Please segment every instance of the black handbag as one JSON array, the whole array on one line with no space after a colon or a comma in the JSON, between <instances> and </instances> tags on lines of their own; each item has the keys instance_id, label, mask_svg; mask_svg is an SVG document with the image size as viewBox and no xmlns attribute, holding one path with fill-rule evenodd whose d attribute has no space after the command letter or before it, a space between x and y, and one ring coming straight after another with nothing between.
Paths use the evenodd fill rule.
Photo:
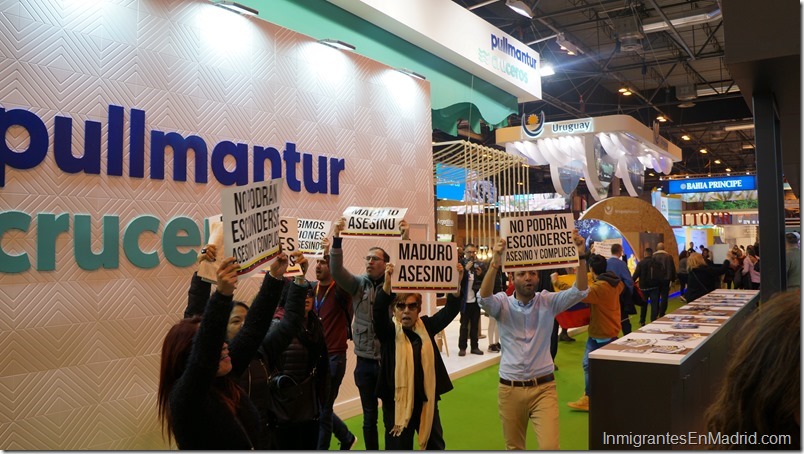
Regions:
<instances>
[{"instance_id":1,"label":"black handbag","mask_svg":"<svg viewBox=\"0 0 804 454\"><path fill-rule=\"evenodd\" d=\"M270 377L268 383L268 404L271 416L275 423L282 424L317 420L319 416L319 406L316 387L315 370L299 384L290 376L282 374L275 374Z\"/></svg>"}]
</instances>

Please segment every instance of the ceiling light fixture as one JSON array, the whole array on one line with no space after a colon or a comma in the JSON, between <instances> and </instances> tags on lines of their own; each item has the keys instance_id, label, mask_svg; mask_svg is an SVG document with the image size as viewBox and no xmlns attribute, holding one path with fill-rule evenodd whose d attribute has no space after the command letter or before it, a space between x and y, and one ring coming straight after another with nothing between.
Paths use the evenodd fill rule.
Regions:
<instances>
[{"instance_id":1,"label":"ceiling light fixture","mask_svg":"<svg viewBox=\"0 0 804 454\"><path fill-rule=\"evenodd\" d=\"M726 172L730 172L733 170L730 168L726 168L725 170Z\"/></svg>"},{"instance_id":2,"label":"ceiling light fixture","mask_svg":"<svg viewBox=\"0 0 804 454\"><path fill-rule=\"evenodd\" d=\"M566 50L569 55L575 55L583 52L574 44L570 41L566 40L563 33L559 33L556 38L556 43L560 46L561 50Z\"/></svg>"},{"instance_id":3,"label":"ceiling light fixture","mask_svg":"<svg viewBox=\"0 0 804 454\"><path fill-rule=\"evenodd\" d=\"M255 9L249 7L233 1L223 0L212 0L216 5L237 13L246 15L257 16L259 13L259 11Z\"/></svg>"},{"instance_id":4,"label":"ceiling light fixture","mask_svg":"<svg viewBox=\"0 0 804 454\"><path fill-rule=\"evenodd\" d=\"M331 39L321 39L318 43L324 44L331 47L342 50L348 50L353 51L357 48L355 46L345 42L339 40Z\"/></svg>"},{"instance_id":5,"label":"ceiling light fixture","mask_svg":"<svg viewBox=\"0 0 804 454\"><path fill-rule=\"evenodd\" d=\"M523 16L527 17L531 19L535 16L532 10L524 1L520 0L506 0L506 5L511 9L517 13Z\"/></svg>"},{"instance_id":6,"label":"ceiling light fixture","mask_svg":"<svg viewBox=\"0 0 804 454\"><path fill-rule=\"evenodd\" d=\"M660 115L656 117L656 120L663 123L667 121L667 118L662 115Z\"/></svg>"},{"instance_id":7,"label":"ceiling light fixture","mask_svg":"<svg viewBox=\"0 0 804 454\"><path fill-rule=\"evenodd\" d=\"M550 76L555 74L555 71L552 65L548 64L540 64L540 76L543 77Z\"/></svg>"},{"instance_id":8,"label":"ceiling light fixture","mask_svg":"<svg viewBox=\"0 0 804 454\"><path fill-rule=\"evenodd\" d=\"M725 131L736 131L743 130L754 129L754 124L752 123L748 123L750 124L741 124L725 126L723 129Z\"/></svg>"},{"instance_id":9,"label":"ceiling light fixture","mask_svg":"<svg viewBox=\"0 0 804 454\"><path fill-rule=\"evenodd\" d=\"M754 145L749 143L750 144L743 144L741 148L745 150L749 149L753 149L755 148Z\"/></svg>"},{"instance_id":10,"label":"ceiling light fixture","mask_svg":"<svg viewBox=\"0 0 804 454\"><path fill-rule=\"evenodd\" d=\"M717 159L713 161L715 162L713 163L717 164L721 164L722 162L721 160Z\"/></svg>"},{"instance_id":11,"label":"ceiling light fixture","mask_svg":"<svg viewBox=\"0 0 804 454\"><path fill-rule=\"evenodd\" d=\"M404 68L396 68L396 70L402 73L415 78L422 80L426 80L426 77L411 70Z\"/></svg>"},{"instance_id":12,"label":"ceiling light fixture","mask_svg":"<svg viewBox=\"0 0 804 454\"><path fill-rule=\"evenodd\" d=\"M708 150L704 148L703 148L699 150L700 152L700 153L704 154L708 153Z\"/></svg>"},{"instance_id":13,"label":"ceiling light fixture","mask_svg":"<svg viewBox=\"0 0 804 454\"><path fill-rule=\"evenodd\" d=\"M685 141L687 141L691 140L691 137L688 135L685 134L681 136L681 139Z\"/></svg>"}]
</instances>

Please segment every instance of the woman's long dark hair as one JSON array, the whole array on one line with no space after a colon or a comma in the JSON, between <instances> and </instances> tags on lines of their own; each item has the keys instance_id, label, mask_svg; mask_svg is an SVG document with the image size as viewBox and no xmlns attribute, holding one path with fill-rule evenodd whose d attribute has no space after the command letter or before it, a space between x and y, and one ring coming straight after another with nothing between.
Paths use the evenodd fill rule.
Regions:
<instances>
[{"instance_id":1,"label":"woman's long dark hair","mask_svg":"<svg viewBox=\"0 0 804 454\"><path fill-rule=\"evenodd\" d=\"M777 449L800 449L800 353L801 331L799 292L787 292L777 295L761 305L744 325L745 333L728 366L724 382L715 401L707 411L707 427L710 433L733 434L739 433L776 435L789 434L792 438L793 445L778 445ZM713 449L758 449L758 446L714 445Z\"/></svg>"},{"instance_id":2,"label":"woman's long dark hair","mask_svg":"<svg viewBox=\"0 0 804 454\"><path fill-rule=\"evenodd\" d=\"M184 372L194 339L200 325L201 317L195 316L178 321L169 331L166 336L162 348L157 403L157 407L163 430L163 436L167 435L169 442L173 437L173 420L169 403L170 394L176 382ZM241 397L241 391L235 382L227 377L223 377L222 381L212 389L213 393L217 394L229 412L234 416Z\"/></svg>"}]
</instances>

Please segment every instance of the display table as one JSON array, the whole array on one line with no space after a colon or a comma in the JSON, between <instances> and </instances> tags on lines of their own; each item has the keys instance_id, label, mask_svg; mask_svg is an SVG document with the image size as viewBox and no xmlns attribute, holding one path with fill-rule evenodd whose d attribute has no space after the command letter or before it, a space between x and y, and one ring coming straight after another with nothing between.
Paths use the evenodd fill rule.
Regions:
<instances>
[{"instance_id":1,"label":"display table","mask_svg":"<svg viewBox=\"0 0 804 454\"><path fill-rule=\"evenodd\" d=\"M705 411L714 399L732 349L732 339L738 336L747 316L757 307L759 291L718 289L685 306L589 354L590 375L589 449L704 449L694 434L705 435Z\"/></svg>"}]
</instances>

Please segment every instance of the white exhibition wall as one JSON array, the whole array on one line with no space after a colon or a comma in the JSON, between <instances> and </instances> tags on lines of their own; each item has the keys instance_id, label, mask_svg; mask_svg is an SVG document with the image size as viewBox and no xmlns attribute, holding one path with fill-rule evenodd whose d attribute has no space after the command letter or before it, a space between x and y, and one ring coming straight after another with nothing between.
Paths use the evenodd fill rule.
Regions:
<instances>
[{"instance_id":1,"label":"white exhibition wall","mask_svg":"<svg viewBox=\"0 0 804 454\"><path fill-rule=\"evenodd\" d=\"M259 167L268 176L279 170L286 181L282 195L282 215L335 220L348 205L408 207L407 221L433 230L433 195L429 85L351 52L333 49L295 32L200 1L116 0L96 1L0 0L0 129L6 141L0 145L0 340L6 352L0 367L0 449L165 449L155 408L161 342L168 328L182 316L193 265L185 265L200 247L204 218L221 212L219 194L228 178L254 179L254 152L283 156L277 167L267 162ZM152 138L177 139L171 132L207 147L206 158L191 151L185 164L188 181L177 181L171 147L167 147L163 167ZM348 238L345 242L348 269L360 271L365 250L376 242ZM358 398L351 376L355 359L352 355L339 402ZM256 293L256 279L241 285L241 299ZM318 178L319 162L329 164L325 184ZM312 160L312 181L304 181L305 160Z\"/></svg>"}]
</instances>

